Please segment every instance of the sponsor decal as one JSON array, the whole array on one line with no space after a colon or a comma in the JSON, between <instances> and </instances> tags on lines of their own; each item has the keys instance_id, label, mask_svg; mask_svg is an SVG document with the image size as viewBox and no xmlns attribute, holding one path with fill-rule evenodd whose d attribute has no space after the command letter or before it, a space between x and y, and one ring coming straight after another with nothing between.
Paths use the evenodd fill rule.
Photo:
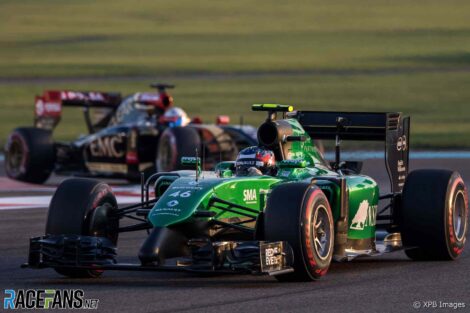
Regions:
<instances>
[{"instance_id":1,"label":"sponsor decal","mask_svg":"<svg viewBox=\"0 0 470 313\"><path fill-rule=\"evenodd\" d=\"M305 161L301 159L291 159L289 160L282 160L280 163L284 165L288 165L295 166L302 165Z\"/></svg>"},{"instance_id":2,"label":"sponsor decal","mask_svg":"<svg viewBox=\"0 0 470 313\"><path fill-rule=\"evenodd\" d=\"M403 160L398 160L397 166L398 172L406 172L406 167Z\"/></svg>"},{"instance_id":3,"label":"sponsor decal","mask_svg":"<svg viewBox=\"0 0 470 313\"><path fill-rule=\"evenodd\" d=\"M86 162L86 165L90 172L97 172L116 173L127 174L128 170L127 164L106 163L98 162Z\"/></svg>"},{"instance_id":4,"label":"sponsor decal","mask_svg":"<svg viewBox=\"0 0 470 313\"><path fill-rule=\"evenodd\" d=\"M179 216L181 212L181 209L177 208L156 208L151 215L152 216L162 215L166 215Z\"/></svg>"},{"instance_id":5,"label":"sponsor decal","mask_svg":"<svg viewBox=\"0 0 470 313\"><path fill-rule=\"evenodd\" d=\"M239 156L239 160L246 159L256 159L256 153L252 153L254 154L242 154Z\"/></svg>"},{"instance_id":6,"label":"sponsor decal","mask_svg":"<svg viewBox=\"0 0 470 313\"><path fill-rule=\"evenodd\" d=\"M36 114L38 116L60 116L61 112L61 104L56 102L46 102L41 98L37 98L37 100L35 104Z\"/></svg>"},{"instance_id":7,"label":"sponsor decal","mask_svg":"<svg viewBox=\"0 0 470 313\"><path fill-rule=\"evenodd\" d=\"M398 186L403 188L406 177L407 169L405 164L403 160L398 160L397 163L398 181Z\"/></svg>"},{"instance_id":8,"label":"sponsor decal","mask_svg":"<svg viewBox=\"0 0 470 313\"><path fill-rule=\"evenodd\" d=\"M156 93L141 93L140 95L139 93L138 100L140 102L156 102L160 101L160 95Z\"/></svg>"},{"instance_id":9,"label":"sponsor decal","mask_svg":"<svg viewBox=\"0 0 470 313\"><path fill-rule=\"evenodd\" d=\"M402 135L404 136L398 137L397 142L397 151L406 151L408 147L407 146L407 140L406 135Z\"/></svg>"},{"instance_id":10,"label":"sponsor decal","mask_svg":"<svg viewBox=\"0 0 470 313\"><path fill-rule=\"evenodd\" d=\"M174 207L178 205L180 203L176 200L172 200L168 202L167 205L167 206L172 207Z\"/></svg>"},{"instance_id":11,"label":"sponsor decal","mask_svg":"<svg viewBox=\"0 0 470 313\"><path fill-rule=\"evenodd\" d=\"M376 222L377 205L370 205L368 200L363 200L360 204L358 209L351 223L350 228L356 230L362 230L367 227L375 226Z\"/></svg>"},{"instance_id":12,"label":"sponsor decal","mask_svg":"<svg viewBox=\"0 0 470 313\"><path fill-rule=\"evenodd\" d=\"M287 154L287 159L303 159L304 157L304 152L302 151L293 152L289 151Z\"/></svg>"},{"instance_id":13,"label":"sponsor decal","mask_svg":"<svg viewBox=\"0 0 470 313\"><path fill-rule=\"evenodd\" d=\"M257 201L257 194L256 189L247 189L243 190L243 201L248 204L256 203Z\"/></svg>"},{"instance_id":14,"label":"sponsor decal","mask_svg":"<svg viewBox=\"0 0 470 313\"><path fill-rule=\"evenodd\" d=\"M283 250L283 242L260 242L260 261L261 271L267 273L281 270L284 266L284 256L285 254Z\"/></svg>"},{"instance_id":15,"label":"sponsor decal","mask_svg":"<svg viewBox=\"0 0 470 313\"><path fill-rule=\"evenodd\" d=\"M264 166L264 163L261 161L251 160L247 161L243 161L237 160L236 162L236 166L242 166L246 165L251 166L256 166L260 167Z\"/></svg>"},{"instance_id":16,"label":"sponsor decal","mask_svg":"<svg viewBox=\"0 0 470 313\"><path fill-rule=\"evenodd\" d=\"M83 290L79 289L23 289L15 290L6 288L4 297L3 306L4 310L48 309L98 309L99 299L87 299Z\"/></svg>"},{"instance_id":17,"label":"sponsor decal","mask_svg":"<svg viewBox=\"0 0 470 313\"><path fill-rule=\"evenodd\" d=\"M123 144L123 136L113 136L111 137L99 137L95 140L91 142L89 148L90 152L93 157L101 157L120 158L124 156L125 152L118 148L118 146Z\"/></svg>"},{"instance_id":18,"label":"sponsor decal","mask_svg":"<svg viewBox=\"0 0 470 313\"><path fill-rule=\"evenodd\" d=\"M170 189L179 190L177 189L188 190L202 190L203 188L204 187L196 186L171 186Z\"/></svg>"},{"instance_id":19,"label":"sponsor decal","mask_svg":"<svg viewBox=\"0 0 470 313\"><path fill-rule=\"evenodd\" d=\"M61 99L66 100L81 100L100 101L104 101L106 100L104 94L99 92L80 92L68 91L65 91L61 92Z\"/></svg>"},{"instance_id":20,"label":"sponsor decal","mask_svg":"<svg viewBox=\"0 0 470 313\"><path fill-rule=\"evenodd\" d=\"M190 165L194 164L194 165L202 163L199 157L189 157L185 156L181 158L181 163L183 164Z\"/></svg>"},{"instance_id":21,"label":"sponsor decal","mask_svg":"<svg viewBox=\"0 0 470 313\"><path fill-rule=\"evenodd\" d=\"M265 251L265 264L269 266L276 265L280 264L281 259L280 261L279 255L281 255L281 253L280 248L276 246L277 247L270 248L266 248Z\"/></svg>"}]
</instances>

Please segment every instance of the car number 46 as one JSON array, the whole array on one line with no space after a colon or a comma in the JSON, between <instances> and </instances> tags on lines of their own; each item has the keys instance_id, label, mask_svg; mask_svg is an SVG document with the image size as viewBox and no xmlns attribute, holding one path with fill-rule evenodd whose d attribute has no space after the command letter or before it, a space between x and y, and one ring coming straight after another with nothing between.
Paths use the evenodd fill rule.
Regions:
<instances>
[{"instance_id":1,"label":"car number 46","mask_svg":"<svg viewBox=\"0 0 470 313\"><path fill-rule=\"evenodd\" d=\"M191 191L187 191L181 192L182 191L178 191L176 192L175 192L171 194L170 195L170 196L175 197L179 197L186 198L191 196Z\"/></svg>"}]
</instances>

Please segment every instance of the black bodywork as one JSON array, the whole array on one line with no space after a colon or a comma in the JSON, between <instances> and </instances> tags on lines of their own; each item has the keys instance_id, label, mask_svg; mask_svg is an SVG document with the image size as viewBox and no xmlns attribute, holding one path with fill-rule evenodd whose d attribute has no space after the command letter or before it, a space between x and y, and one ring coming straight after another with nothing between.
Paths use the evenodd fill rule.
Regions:
<instances>
[{"instance_id":1,"label":"black bodywork","mask_svg":"<svg viewBox=\"0 0 470 313\"><path fill-rule=\"evenodd\" d=\"M165 90L174 86L163 84L153 84L158 92L138 93L122 98L119 93L88 92L54 91L46 91L42 97L36 97L35 127L44 129L53 130L60 120L60 115L53 111L47 111L47 105L57 105L60 111L62 106L73 106L83 108L84 116L89 133L72 142L54 142L55 160L54 172L82 176L125 178L133 180L140 179L140 172L151 173L157 171L156 162L159 139L165 130L169 128L168 123L163 122L161 118L166 110L172 106L173 99ZM199 121L194 121L185 127L195 129L201 139L197 147L199 155L205 157L206 169L210 169L220 160L233 159L241 148L257 144L255 127L247 125L203 124ZM176 170L181 168L167 168L159 170ZM38 110L38 102L42 106Z\"/></svg>"}]
</instances>

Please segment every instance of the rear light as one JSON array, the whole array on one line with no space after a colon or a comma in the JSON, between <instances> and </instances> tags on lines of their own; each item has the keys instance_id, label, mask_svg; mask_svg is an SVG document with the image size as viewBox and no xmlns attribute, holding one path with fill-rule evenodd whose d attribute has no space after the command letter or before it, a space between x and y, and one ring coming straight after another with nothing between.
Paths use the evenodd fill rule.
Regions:
<instances>
[{"instance_id":1,"label":"rear light","mask_svg":"<svg viewBox=\"0 0 470 313\"><path fill-rule=\"evenodd\" d=\"M133 164L138 164L139 162L138 155L136 151L128 151L126 155L126 163L130 165Z\"/></svg>"},{"instance_id":2,"label":"rear light","mask_svg":"<svg viewBox=\"0 0 470 313\"><path fill-rule=\"evenodd\" d=\"M126 156L126 163L129 164L138 164L139 160L137 150L137 140L138 134L137 129L131 129L129 133L128 141L127 145L128 144Z\"/></svg>"}]
</instances>

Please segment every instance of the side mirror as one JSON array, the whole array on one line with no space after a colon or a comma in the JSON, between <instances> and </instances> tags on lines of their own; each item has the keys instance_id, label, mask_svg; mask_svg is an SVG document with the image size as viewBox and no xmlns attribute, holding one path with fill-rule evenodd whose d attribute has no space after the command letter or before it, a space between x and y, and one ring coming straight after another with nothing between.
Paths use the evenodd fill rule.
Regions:
<instances>
[{"instance_id":1,"label":"side mirror","mask_svg":"<svg viewBox=\"0 0 470 313\"><path fill-rule=\"evenodd\" d=\"M188 166L192 165L196 165L201 163L201 159L198 157L193 157L183 156L181 159L181 164L184 165Z\"/></svg>"},{"instance_id":2,"label":"side mirror","mask_svg":"<svg viewBox=\"0 0 470 313\"><path fill-rule=\"evenodd\" d=\"M197 157L189 157L185 156L181 158L181 165L186 168L189 169L196 169L196 177L198 180L198 177L201 172L201 158Z\"/></svg>"},{"instance_id":3,"label":"side mirror","mask_svg":"<svg viewBox=\"0 0 470 313\"><path fill-rule=\"evenodd\" d=\"M232 177L234 172L235 172L235 162L233 161L225 161L217 164L215 168L215 172L218 177L223 178Z\"/></svg>"}]
</instances>

